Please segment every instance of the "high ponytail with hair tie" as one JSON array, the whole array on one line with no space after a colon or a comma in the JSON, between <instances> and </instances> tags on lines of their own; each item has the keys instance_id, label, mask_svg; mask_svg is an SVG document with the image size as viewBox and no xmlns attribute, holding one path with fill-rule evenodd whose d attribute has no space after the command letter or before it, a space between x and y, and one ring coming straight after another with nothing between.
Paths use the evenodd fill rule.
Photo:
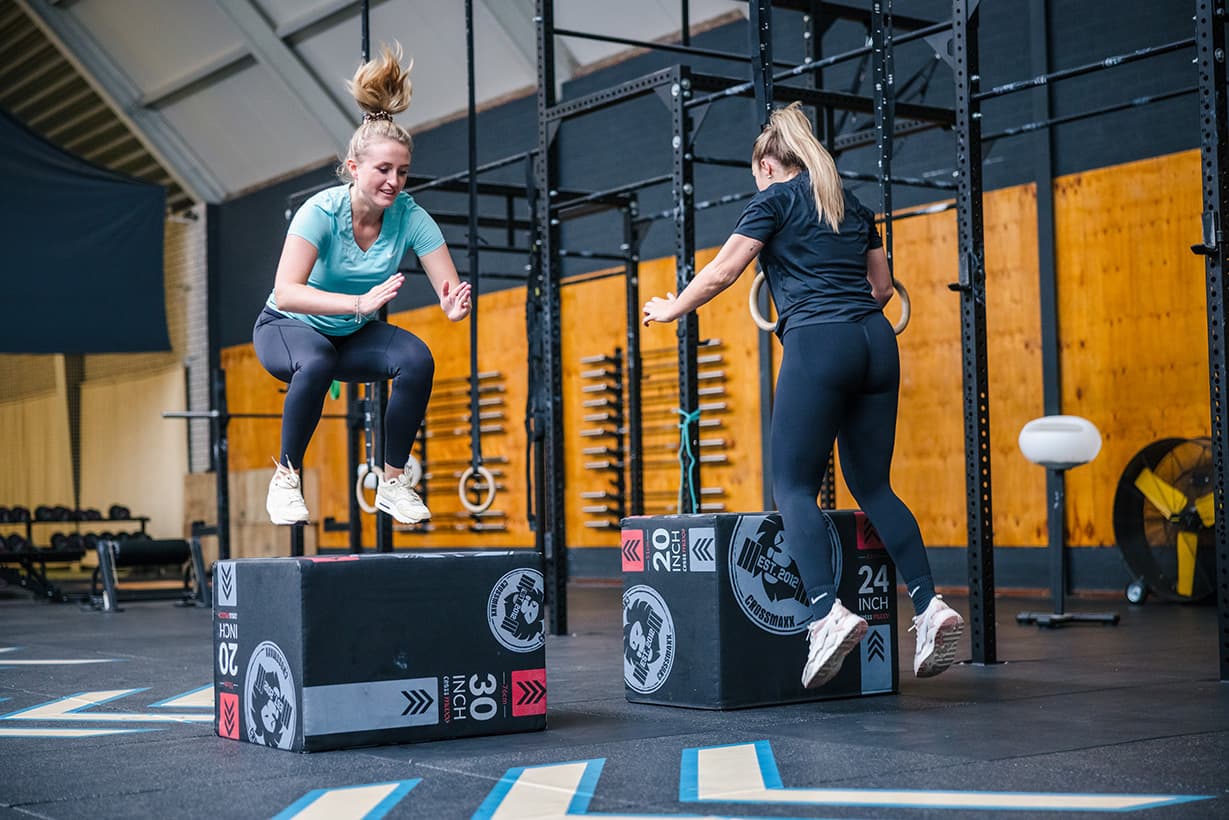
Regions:
<instances>
[{"instance_id":1,"label":"high ponytail with hair tie","mask_svg":"<svg viewBox=\"0 0 1229 820\"><path fill-rule=\"evenodd\" d=\"M805 170L809 173L817 211L821 222L826 222L833 231L837 233L845 214L844 192L833 158L816 138L810 122L802 111L800 102L794 102L784 108L774 110L767 125L756 140L753 151L753 162L758 162L765 157L773 157L787 167Z\"/></svg>"}]
</instances>

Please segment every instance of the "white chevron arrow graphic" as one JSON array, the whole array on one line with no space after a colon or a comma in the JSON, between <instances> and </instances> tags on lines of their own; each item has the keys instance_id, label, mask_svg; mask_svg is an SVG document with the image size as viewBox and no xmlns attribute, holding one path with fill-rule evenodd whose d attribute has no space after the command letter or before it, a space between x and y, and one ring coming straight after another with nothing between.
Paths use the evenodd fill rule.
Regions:
<instances>
[{"instance_id":1,"label":"white chevron arrow graphic","mask_svg":"<svg viewBox=\"0 0 1229 820\"><path fill-rule=\"evenodd\" d=\"M75 665L106 663L114 662L119 659L38 659L34 660L22 659L11 659L7 657L0 657L0 666L6 667L21 666ZM21 647L0 647L0 655L18 651Z\"/></svg>"},{"instance_id":2,"label":"white chevron arrow graphic","mask_svg":"<svg viewBox=\"0 0 1229 820\"><path fill-rule=\"evenodd\" d=\"M178 713L174 712L152 713L122 712L92 712L84 710L146 690L145 688L84 692L5 715L0 715L0 720L80 721L103 722L206 723L213 721L213 713Z\"/></svg>"},{"instance_id":3,"label":"white chevron arrow graphic","mask_svg":"<svg viewBox=\"0 0 1229 820\"><path fill-rule=\"evenodd\" d=\"M1198 795L1045 793L923 790L789 788L783 787L768 740L749 743L684 750L680 781L680 799L686 802L831 805L913 808L938 808L992 810L1078 811L1130 811L1207 799Z\"/></svg>"},{"instance_id":4,"label":"white chevron arrow graphic","mask_svg":"<svg viewBox=\"0 0 1229 820\"><path fill-rule=\"evenodd\" d=\"M151 708L187 709L211 709L215 706L214 689L212 683L156 703L150 704Z\"/></svg>"},{"instance_id":5,"label":"white chevron arrow graphic","mask_svg":"<svg viewBox=\"0 0 1229 820\"><path fill-rule=\"evenodd\" d=\"M331 789L319 789L308 793L274 817L273 820L366 820L374 820L383 816L419 783L420 779L367 784Z\"/></svg>"},{"instance_id":6,"label":"white chevron arrow graphic","mask_svg":"<svg viewBox=\"0 0 1229 820\"><path fill-rule=\"evenodd\" d=\"M20 728L0 727L0 738L66 738L71 739L151 731L144 729L66 729L44 728Z\"/></svg>"},{"instance_id":7,"label":"white chevron arrow graphic","mask_svg":"<svg viewBox=\"0 0 1229 820\"><path fill-rule=\"evenodd\" d=\"M661 820L663 816L685 820L717 820L714 816L685 815L588 813L588 807L602 770L604 758L573 762L509 769L473 816L471 820L561 820L568 817L586 816L599 817L603 820ZM724 818L724 820L752 820L748 818Z\"/></svg>"}]
</instances>

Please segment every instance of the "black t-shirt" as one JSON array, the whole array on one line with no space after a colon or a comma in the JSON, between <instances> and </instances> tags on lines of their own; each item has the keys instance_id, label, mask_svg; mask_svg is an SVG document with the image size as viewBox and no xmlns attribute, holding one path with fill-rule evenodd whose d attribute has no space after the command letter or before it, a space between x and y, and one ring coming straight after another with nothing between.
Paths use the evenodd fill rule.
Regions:
<instances>
[{"instance_id":1,"label":"black t-shirt","mask_svg":"<svg viewBox=\"0 0 1229 820\"><path fill-rule=\"evenodd\" d=\"M856 322L881 309L873 297L867 274L867 251L883 246L873 215L849 190L844 191L845 213L839 233L832 231L827 222L820 222L809 175L805 170L790 180L770 185L749 201L733 232L765 243L759 257L779 316L777 334L782 337L788 328L831 322Z\"/></svg>"}]
</instances>

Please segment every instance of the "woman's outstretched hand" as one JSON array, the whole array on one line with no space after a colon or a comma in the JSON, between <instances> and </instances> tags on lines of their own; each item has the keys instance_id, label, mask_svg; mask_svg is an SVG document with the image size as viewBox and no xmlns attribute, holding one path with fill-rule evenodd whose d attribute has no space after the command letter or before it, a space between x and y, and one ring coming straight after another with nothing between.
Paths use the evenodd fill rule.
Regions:
<instances>
[{"instance_id":1,"label":"woman's outstretched hand","mask_svg":"<svg viewBox=\"0 0 1229 820\"><path fill-rule=\"evenodd\" d=\"M467 282L462 282L454 287L446 280L442 286L440 302L441 308L449 319L454 322L462 320L470 313L471 303L470 299L471 285Z\"/></svg>"},{"instance_id":2,"label":"woman's outstretched hand","mask_svg":"<svg viewBox=\"0 0 1229 820\"><path fill-rule=\"evenodd\" d=\"M644 304L643 311L643 323L646 327L653 322L664 323L676 321L678 317L676 310L676 296L672 293L667 293L666 298L654 297Z\"/></svg>"},{"instance_id":3,"label":"woman's outstretched hand","mask_svg":"<svg viewBox=\"0 0 1229 820\"><path fill-rule=\"evenodd\" d=\"M374 314L383 307L395 297L404 281L404 274L396 273L364 294L359 297L358 312L364 315Z\"/></svg>"}]
</instances>

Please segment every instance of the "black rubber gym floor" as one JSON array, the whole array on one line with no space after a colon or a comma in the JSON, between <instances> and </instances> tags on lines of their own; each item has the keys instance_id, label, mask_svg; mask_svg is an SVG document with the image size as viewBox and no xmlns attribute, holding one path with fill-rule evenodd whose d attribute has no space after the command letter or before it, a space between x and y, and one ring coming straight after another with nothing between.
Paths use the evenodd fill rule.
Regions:
<instances>
[{"instance_id":1,"label":"black rubber gym floor","mask_svg":"<svg viewBox=\"0 0 1229 820\"><path fill-rule=\"evenodd\" d=\"M1073 600L1068 610L1115 608L1124 616L1119 626L1080 625L1051 631L1015 624L1018 610L1047 610L1046 601L999 599L998 652L1005 662L991 667L957 666L936 679L918 680L902 667L901 694L721 712L627 704L623 693L619 589L575 586L570 590L570 635L548 637L549 712L546 732L308 754L297 754L220 739L213 732L211 613L162 603L128 604L123 612L107 614L35 601L23 590L0 590L0 818L217 818L316 817L517 818L574 816L927 817L938 815L1036 817L1103 814L1109 807L1148 818L1229 818L1229 685L1217 681L1214 607ZM902 613L902 666L909 667L913 645ZM65 732L121 732L71 737Z\"/></svg>"}]
</instances>

